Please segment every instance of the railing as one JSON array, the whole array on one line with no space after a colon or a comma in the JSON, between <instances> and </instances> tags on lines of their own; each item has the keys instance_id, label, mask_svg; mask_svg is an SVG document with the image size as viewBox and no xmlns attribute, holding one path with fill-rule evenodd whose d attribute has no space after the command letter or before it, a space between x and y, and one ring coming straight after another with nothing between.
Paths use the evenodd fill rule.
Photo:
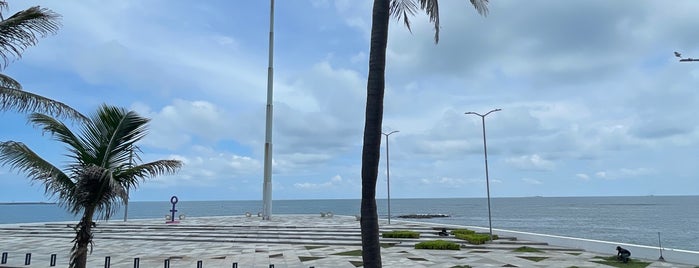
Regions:
<instances>
[{"instance_id":1,"label":"railing","mask_svg":"<svg viewBox=\"0 0 699 268\"><path fill-rule=\"evenodd\" d=\"M0 259L0 264L10 264L10 259L11 260L9 252L3 252ZM32 253L26 253L24 256L24 265L27 266L31 265ZM55 267L57 260L57 254L51 254L50 256L49 267ZM104 268L111 268L111 256L106 256L104 260ZM133 268L140 268L140 264L141 258L137 257L133 259ZM170 258L163 260L163 268L170 268ZM196 268L204 268L204 264L203 260L198 260L196 264ZM233 262L231 268L238 268L238 262ZM274 264L269 264L269 268L275 268ZM309 268L314 268L314 266L310 266Z\"/></svg>"}]
</instances>

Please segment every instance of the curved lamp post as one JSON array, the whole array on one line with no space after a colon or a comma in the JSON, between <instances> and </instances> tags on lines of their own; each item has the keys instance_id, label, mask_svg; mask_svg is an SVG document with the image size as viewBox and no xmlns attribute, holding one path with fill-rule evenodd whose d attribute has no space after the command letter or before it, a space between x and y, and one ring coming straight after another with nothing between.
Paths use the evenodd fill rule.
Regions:
<instances>
[{"instance_id":1,"label":"curved lamp post","mask_svg":"<svg viewBox=\"0 0 699 268\"><path fill-rule=\"evenodd\" d=\"M467 112L464 114L471 114L475 115L480 116L482 120L483 140L484 149L485 163L485 173L486 177L487 195L488 213L489 229L490 241L494 240L493 239L492 228L491 207L489 185L488 165L487 156L486 134L485 129L485 117L491 113L501 111L501 109L494 109L482 115L478 113L474 112Z\"/></svg>"},{"instance_id":2,"label":"curved lamp post","mask_svg":"<svg viewBox=\"0 0 699 268\"><path fill-rule=\"evenodd\" d=\"M386 140L386 159L387 179L387 194L388 214L388 223L389 225L391 220L390 199L390 179L389 158L389 146L388 139L390 135L398 132L400 132L396 130L388 133L381 133L385 136Z\"/></svg>"}]
</instances>

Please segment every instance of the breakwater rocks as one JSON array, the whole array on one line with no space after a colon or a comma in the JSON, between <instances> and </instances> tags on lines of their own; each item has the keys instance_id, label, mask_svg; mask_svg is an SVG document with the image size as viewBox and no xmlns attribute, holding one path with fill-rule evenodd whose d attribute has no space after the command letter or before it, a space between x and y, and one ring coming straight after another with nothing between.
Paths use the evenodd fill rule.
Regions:
<instances>
[{"instance_id":1,"label":"breakwater rocks","mask_svg":"<svg viewBox=\"0 0 699 268\"><path fill-rule=\"evenodd\" d=\"M406 215L401 215L396 217L401 218L409 218L416 219L433 218L450 217L450 215L444 214L410 214Z\"/></svg>"}]
</instances>

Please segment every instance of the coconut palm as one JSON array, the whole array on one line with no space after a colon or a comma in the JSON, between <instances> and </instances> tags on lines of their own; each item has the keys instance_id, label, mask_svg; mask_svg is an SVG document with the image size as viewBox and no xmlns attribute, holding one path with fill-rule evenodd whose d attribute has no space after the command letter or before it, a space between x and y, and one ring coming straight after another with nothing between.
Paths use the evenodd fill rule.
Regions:
<instances>
[{"instance_id":1,"label":"coconut palm","mask_svg":"<svg viewBox=\"0 0 699 268\"><path fill-rule=\"evenodd\" d=\"M111 106L102 105L97 112L81 125L81 135L77 135L64 124L53 117L35 112L29 116L29 121L44 132L51 134L54 139L64 144L67 148L68 164L61 169L38 155L23 143L15 141L0 142L0 164L24 174L31 180L44 184L46 194L57 198L58 203L75 215L83 214L75 228L76 235L71 253L70 267L85 268L87 259L88 246L92 247L92 230L95 226L93 220L94 216L107 221L126 197L126 188L135 188L142 180L164 174L174 174L183 164L176 160L161 160L145 163L134 163L131 159L140 160L139 150L134 150L137 141L145 136L149 119L139 116L135 112Z\"/></svg>"},{"instance_id":2,"label":"coconut palm","mask_svg":"<svg viewBox=\"0 0 699 268\"><path fill-rule=\"evenodd\" d=\"M391 16L403 21L406 27L410 30L409 18L421 10L427 14L435 30L435 42L439 42L439 15L438 0L374 0L372 19L372 27L370 43L370 49L364 136L362 156L362 173L361 229L362 235L363 267L381 267L381 260L379 242L379 230L375 196L380 155L381 133L385 79L386 54L389 20ZM479 13L483 15L487 14L487 8L488 0L469 0Z\"/></svg>"},{"instance_id":3,"label":"coconut palm","mask_svg":"<svg viewBox=\"0 0 699 268\"><path fill-rule=\"evenodd\" d=\"M48 9L35 6L18 12L7 18L2 13L8 9L6 1L0 1L0 70L4 69L9 63L15 59L21 58L22 52L30 46L36 45L40 37L44 37L50 34L54 34L58 31L60 24L60 15ZM8 76L0 73L0 111L15 110L19 112L39 112L81 120L87 120L85 116L63 103L32 93L23 90L19 82Z\"/></svg>"}]
</instances>

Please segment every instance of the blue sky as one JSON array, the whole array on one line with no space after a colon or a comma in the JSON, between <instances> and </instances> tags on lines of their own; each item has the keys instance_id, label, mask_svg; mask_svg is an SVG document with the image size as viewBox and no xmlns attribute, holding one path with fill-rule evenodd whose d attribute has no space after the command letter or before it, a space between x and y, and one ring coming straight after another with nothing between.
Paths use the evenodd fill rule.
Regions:
<instances>
[{"instance_id":1,"label":"blue sky","mask_svg":"<svg viewBox=\"0 0 699 268\"><path fill-rule=\"evenodd\" d=\"M503 110L488 116L486 122L492 197L542 196L699 195L699 117L699 63L679 63L672 51L699 58L698 1L593 1L491 1L489 17L480 17L466 1L441 1L441 43L434 45L432 27L423 14L413 18L412 33L392 20L388 47L384 131L400 130L390 137L391 198L484 197L486 192L480 117L464 115L468 110L483 113L498 107ZM269 1L31 1L10 1L10 13L37 4L63 14L60 33L43 39L2 72L20 81L25 89L66 103L88 114L104 103L126 107L152 119L150 133L141 144L144 160L179 159L186 164L178 174L145 181L132 195L132 200L168 200L173 193L183 200L261 200L266 91ZM273 199L361 198L360 164L368 63L371 1L339 0L284 0L276 2L275 49ZM9 112L1 113L0 140L23 141L57 165L62 165L64 148L26 123L26 115ZM53 200L43 194L43 187L4 167L0 167L0 202ZM385 153L383 148L376 198L386 198Z\"/></svg>"}]
</instances>

